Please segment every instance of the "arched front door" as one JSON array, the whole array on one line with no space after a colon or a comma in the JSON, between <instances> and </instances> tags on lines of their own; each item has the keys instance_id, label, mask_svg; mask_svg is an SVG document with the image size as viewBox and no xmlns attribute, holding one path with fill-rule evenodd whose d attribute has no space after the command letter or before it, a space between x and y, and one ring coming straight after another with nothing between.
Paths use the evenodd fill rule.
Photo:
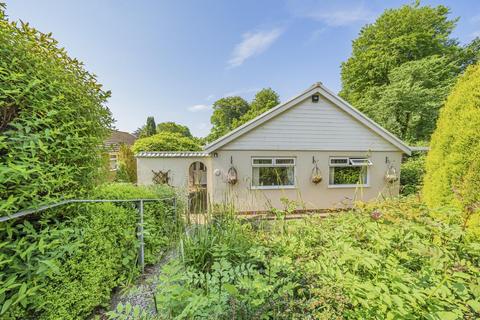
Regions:
<instances>
[{"instance_id":1,"label":"arched front door","mask_svg":"<svg viewBox=\"0 0 480 320\"><path fill-rule=\"evenodd\" d=\"M204 163L199 161L195 161L190 165L189 170L189 209L191 213L204 213L207 209L207 168Z\"/></svg>"}]
</instances>

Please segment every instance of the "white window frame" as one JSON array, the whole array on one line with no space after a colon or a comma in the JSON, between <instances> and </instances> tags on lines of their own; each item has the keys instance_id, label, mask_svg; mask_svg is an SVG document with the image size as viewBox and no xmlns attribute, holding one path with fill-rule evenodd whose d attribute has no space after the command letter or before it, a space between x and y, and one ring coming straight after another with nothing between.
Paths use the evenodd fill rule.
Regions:
<instances>
[{"instance_id":1,"label":"white window frame","mask_svg":"<svg viewBox=\"0 0 480 320\"><path fill-rule=\"evenodd\" d=\"M274 189L295 189L297 184L296 177L296 157L252 157L251 163L252 169L251 189L263 190ZM293 185L269 186L257 186L253 185L253 177L254 173L253 172L255 167L293 167L293 177L294 181ZM279 160L286 159L293 160L293 164L279 164L275 163ZM266 159L270 159L272 160L270 164L256 164L254 160L264 160Z\"/></svg>"},{"instance_id":2,"label":"white window frame","mask_svg":"<svg viewBox=\"0 0 480 320\"><path fill-rule=\"evenodd\" d=\"M329 177L328 175L329 181L328 188L355 188L359 187L366 188L370 187L370 168L373 164L370 158L364 157L358 157L352 156L353 157L344 156L346 157L330 157L329 160ZM366 184L330 184L330 174L331 168L336 167L366 167ZM332 160L346 160L345 163L332 163ZM333 181L334 179L334 172L333 174ZM359 162L362 161L363 163Z\"/></svg>"},{"instance_id":3,"label":"white window frame","mask_svg":"<svg viewBox=\"0 0 480 320\"><path fill-rule=\"evenodd\" d=\"M109 156L109 171L113 172L118 170L118 155L116 154L110 153ZM112 163L114 160L114 167L112 167Z\"/></svg>"}]
</instances>

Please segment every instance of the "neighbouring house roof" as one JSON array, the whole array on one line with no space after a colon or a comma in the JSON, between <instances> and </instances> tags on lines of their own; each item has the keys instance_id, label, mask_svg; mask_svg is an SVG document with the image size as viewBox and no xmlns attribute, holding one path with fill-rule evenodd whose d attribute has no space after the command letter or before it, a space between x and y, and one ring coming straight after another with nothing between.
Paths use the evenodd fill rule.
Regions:
<instances>
[{"instance_id":1,"label":"neighbouring house roof","mask_svg":"<svg viewBox=\"0 0 480 320\"><path fill-rule=\"evenodd\" d=\"M297 105L314 94L319 94L339 108L351 116L359 122L403 152L409 155L411 154L411 150L405 143L388 131L359 111L337 95L332 92L319 82L317 82L308 89L295 97L269 110L257 117L235 129L222 137L205 146L203 151L210 153L218 149L243 135L282 113Z\"/></svg>"},{"instance_id":2,"label":"neighbouring house roof","mask_svg":"<svg viewBox=\"0 0 480 320\"><path fill-rule=\"evenodd\" d=\"M134 135L127 132L120 131L116 130L112 130L110 137L106 140L105 139L104 145L107 149L107 150L116 152L119 150L119 146L122 144L128 145L129 146L133 145L136 140L136 138Z\"/></svg>"},{"instance_id":3,"label":"neighbouring house roof","mask_svg":"<svg viewBox=\"0 0 480 320\"><path fill-rule=\"evenodd\" d=\"M191 157L209 157L210 155L211 154L205 152L189 151L143 151L145 152L140 152L136 154L137 159L138 158L145 158L166 157L184 157L182 158Z\"/></svg>"}]
</instances>

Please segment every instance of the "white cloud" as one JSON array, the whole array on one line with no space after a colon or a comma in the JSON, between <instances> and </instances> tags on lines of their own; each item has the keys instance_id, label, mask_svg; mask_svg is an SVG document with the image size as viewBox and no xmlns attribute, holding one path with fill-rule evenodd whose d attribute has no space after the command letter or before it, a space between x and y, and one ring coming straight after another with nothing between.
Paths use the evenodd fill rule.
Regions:
<instances>
[{"instance_id":1,"label":"white cloud","mask_svg":"<svg viewBox=\"0 0 480 320\"><path fill-rule=\"evenodd\" d=\"M297 1L293 0L287 0L286 3L287 10L296 18L306 18L322 22L327 26L332 27L347 26L361 23L372 22L375 18L375 14L367 6L365 1L358 1L353 4L348 4L344 2L338 1L312 0Z\"/></svg>"},{"instance_id":2,"label":"white cloud","mask_svg":"<svg viewBox=\"0 0 480 320\"><path fill-rule=\"evenodd\" d=\"M334 27L342 26L346 26L361 22L362 23L370 22L374 19L374 15L368 10L362 6L359 7L347 9L328 10L320 9L312 11L306 14L306 16L315 20L321 21L325 23L326 25Z\"/></svg>"},{"instance_id":3,"label":"white cloud","mask_svg":"<svg viewBox=\"0 0 480 320\"><path fill-rule=\"evenodd\" d=\"M211 106L209 105L201 104L197 104L199 105L194 105L188 108L189 111L193 112L197 112L209 110L211 109Z\"/></svg>"},{"instance_id":4,"label":"white cloud","mask_svg":"<svg viewBox=\"0 0 480 320\"><path fill-rule=\"evenodd\" d=\"M241 89L228 92L222 95L222 99L224 97L238 96L242 96L250 94L256 92L260 90L259 88L251 88L247 89Z\"/></svg>"},{"instance_id":5,"label":"white cloud","mask_svg":"<svg viewBox=\"0 0 480 320\"><path fill-rule=\"evenodd\" d=\"M476 15L472 17L469 19L472 24L475 24L480 22L480 14L478 15Z\"/></svg>"},{"instance_id":6,"label":"white cloud","mask_svg":"<svg viewBox=\"0 0 480 320\"><path fill-rule=\"evenodd\" d=\"M248 32L242 35L243 40L235 46L231 58L228 62L229 67L236 67L241 65L248 59L252 57L260 54L267 50L278 38L282 34L282 30L277 28L269 31Z\"/></svg>"}]
</instances>

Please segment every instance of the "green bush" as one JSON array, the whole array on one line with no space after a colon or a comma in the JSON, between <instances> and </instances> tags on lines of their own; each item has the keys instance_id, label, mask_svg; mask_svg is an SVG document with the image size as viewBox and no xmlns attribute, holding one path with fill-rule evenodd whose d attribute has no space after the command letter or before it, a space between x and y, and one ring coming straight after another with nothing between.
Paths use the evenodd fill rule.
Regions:
<instances>
[{"instance_id":1,"label":"green bush","mask_svg":"<svg viewBox=\"0 0 480 320\"><path fill-rule=\"evenodd\" d=\"M202 149L196 140L192 138L183 136L181 134L169 132L162 132L155 135L149 137L138 139L133 146L132 150L136 153L143 151L198 151Z\"/></svg>"},{"instance_id":2,"label":"green bush","mask_svg":"<svg viewBox=\"0 0 480 320\"><path fill-rule=\"evenodd\" d=\"M107 135L112 122L111 114L104 104L111 93L103 91L95 76L87 72L78 60L70 58L67 54L49 34L44 34L32 28L26 23L12 23L7 20L4 11L4 6L0 4L0 196L0 212L9 214L56 198L67 198L79 195L93 186L99 177L102 158L99 148Z\"/></svg>"},{"instance_id":3,"label":"green bush","mask_svg":"<svg viewBox=\"0 0 480 320\"><path fill-rule=\"evenodd\" d=\"M414 154L403 162L402 162L401 166L400 189L401 194L405 195L416 194L421 190L423 182L423 178L425 173L425 154Z\"/></svg>"},{"instance_id":4,"label":"green bush","mask_svg":"<svg viewBox=\"0 0 480 320\"><path fill-rule=\"evenodd\" d=\"M480 315L480 289L479 268L480 250L477 238L470 236L455 217L462 215L459 211L450 210L450 221L436 219L436 214L413 197L404 197L383 202L366 204L351 211L326 218L314 218L291 221L287 224L275 222L259 226L259 233L247 224L242 225L238 222L228 222L227 226L237 224L235 228L230 227L211 229L210 237L200 236L196 245L201 253L205 246L216 249L210 268L199 270L197 260L185 259L172 262L164 268L156 297L161 319L430 319L477 319ZM222 235L233 229L238 239L248 239L249 248L244 248L245 240L238 241L239 245ZM234 262L231 255L242 248L245 254L243 258Z\"/></svg>"},{"instance_id":5,"label":"green bush","mask_svg":"<svg viewBox=\"0 0 480 320\"><path fill-rule=\"evenodd\" d=\"M138 213L131 203L122 203L76 204L53 209L24 220L15 220L0 224L0 319L85 319L97 306L108 305L112 289L133 279L139 273L136 265L138 249L136 229L138 221ZM177 236L181 227L181 220L176 217L172 200L160 203L154 202L145 203L144 217L145 241L145 262L152 263L158 261ZM174 196L173 189L166 187L136 187L130 184L112 184L101 186L90 194L90 198L109 199L167 198Z\"/></svg>"},{"instance_id":6,"label":"green bush","mask_svg":"<svg viewBox=\"0 0 480 320\"><path fill-rule=\"evenodd\" d=\"M118 157L118 168L115 174L115 181L121 182L125 182L136 183L137 181L137 166L135 157L133 152L130 147L122 143L119 148Z\"/></svg>"},{"instance_id":7,"label":"green bush","mask_svg":"<svg viewBox=\"0 0 480 320\"><path fill-rule=\"evenodd\" d=\"M480 96L480 63L468 68L463 76L461 76L448 98L445 105L441 111L437 126L432 138L429 152L426 161L426 173L424 182L423 195L426 202L432 208L444 205L452 205L468 211L476 210L480 205Z\"/></svg>"}]
</instances>

